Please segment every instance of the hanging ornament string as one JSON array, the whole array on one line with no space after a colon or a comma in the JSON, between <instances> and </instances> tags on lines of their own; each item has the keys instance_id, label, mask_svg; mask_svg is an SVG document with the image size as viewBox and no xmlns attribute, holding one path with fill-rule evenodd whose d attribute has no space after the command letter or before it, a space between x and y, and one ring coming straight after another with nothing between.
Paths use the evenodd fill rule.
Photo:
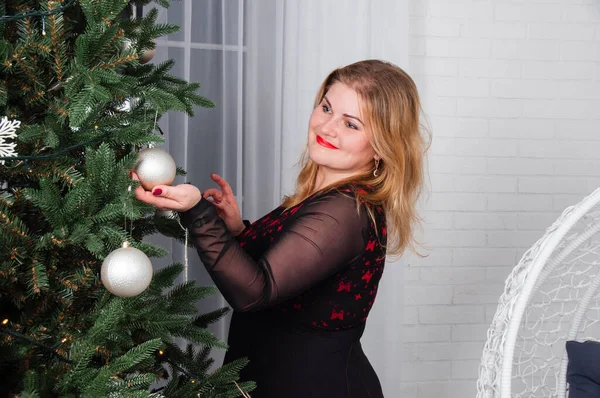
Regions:
<instances>
[{"instance_id":1,"label":"hanging ornament string","mask_svg":"<svg viewBox=\"0 0 600 398\"><path fill-rule=\"evenodd\" d=\"M237 388L240 392L242 394L243 398L251 398L251 396L247 393L241 389L241 388L238 384L238 383L234 381L234 383Z\"/></svg>"},{"instance_id":2,"label":"hanging ornament string","mask_svg":"<svg viewBox=\"0 0 600 398\"><path fill-rule=\"evenodd\" d=\"M127 234L127 202L124 202L124 229ZM127 239L132 240L133 240L133 220L131 220L130 225L129 238ZM128 192L131 192L132 188L132 187L130 184L128 187Z\"/></svg>"},{"instance_id":3,"label":"hanging ornament string","mask_svg":"<svg viewBox=\"0 0 600 398\"><path fill-rule=\"evenodd\" d=\"M188 244L189 234L187 228L186 228L181 224L179 215L177 214L175 217L179 225L185 233L184 259L184 281L187 283L189 280L189 276L188 274L189 264Z\"/></svg>"},{"instance_id":4,"label":"hanging ornament string","mask_svg":"<svg viewBox=\"0 0 600 398\"><path fill-rule=\"evenodd\" d=\"M189 237L188 230L181 224L179 214L175 212L168 210L162 213L168 218L175 219L179 225L185 233L184 259L184 282L187 283L189 282L189 260L188 241ZM156 111L154 121L153 132L158 128L158 111ZM148 148L153 148L150 144Z\"/></svg>"},{"instance_id":5,"label":"hanging ornament string","mask_svg":"<svg viewBox=\"0 0 600 398\"><path fill-rule=\"evenodd\" d=\"M189 280L189 275L188 271L189 269L188 236L188 230L181 224L179 214L172 212L178 223L185 233L184 259L184 280L186 284ZM153 131L157 129L158 115L158 110L155 114L154 127Z\"/></svg>"},{"instance_id":6,"label":"hanging ornament string","mask_svg":"<svg viewBox=\"0 0 600 398\"><path fill-rule=\"evenodd\" d=\"M155 116L154 123L154 127L153 131L157 129L158 113L158 111L156 111Z\"/></svg>"}]
</instances>

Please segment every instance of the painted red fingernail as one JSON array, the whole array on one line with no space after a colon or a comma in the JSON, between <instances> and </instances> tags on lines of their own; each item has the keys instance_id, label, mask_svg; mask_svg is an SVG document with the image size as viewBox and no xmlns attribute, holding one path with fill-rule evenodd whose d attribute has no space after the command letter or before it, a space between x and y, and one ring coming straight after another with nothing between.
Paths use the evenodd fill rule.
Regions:
<instances>
[{"instance_id":1,"label":"painted red fingernail","mask_svg":"<svg viewBox=\"0 0 600 398\"><path fill-rule=\"evenodd\" d=\"M221 201L216 199L215 198L214 203L218 204L222 202Z\"/></svg>"},{"instance_id":2,"label":"painted red fingernail","mask_svg":"<svg viewBox=\"0 0 600 398\"><path fill-rule=\"evenodd\" d=\"M162 194L162 189L158 188L153 191L153 195L158 196Z\"/></svg>"}]
</instances>

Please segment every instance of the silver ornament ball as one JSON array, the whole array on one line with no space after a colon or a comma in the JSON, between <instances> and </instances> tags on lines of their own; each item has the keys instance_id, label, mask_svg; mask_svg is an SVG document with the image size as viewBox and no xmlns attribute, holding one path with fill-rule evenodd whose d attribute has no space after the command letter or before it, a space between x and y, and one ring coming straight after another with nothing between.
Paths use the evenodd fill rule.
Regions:
<instances>
[{"instance_id":1,"label":"silver ornament ball","mask_svg":"<svg viewBox=\"0 0 600 398\"><path fill-rule=\"evenodd\" d=\"M125 242L122 247L110 253L103 262L101 269L101 280L106 289L113 294L120 297L133 297L143 292L149 285L152 279L153 271L152 265L150 259L140 250L129 246L129 242Z\"/></svg>"},{"instance_id":2,"label":"silver ornament ball","mask_svg":"<svg viewBox=\"0 0 600 398\"><path fill-rule=\"evenodd\" d=\"M153 48L152 49L148 49L144 50L140 53L139 61L141 64L145 64L151 61L155 55L156 54L156 50L157 49Z\"/></svg>"},{"instance_id":3,"label":"silver ornament ball","mask_svg":"<svg viewBox=\"0 0 600 398\"><path fill-rule=\"evenodd\" d=\"M137 162L134 168L142 186L146 190L151 191L156 185L168 185L172 184L176 176L176 163L169 153L159 148L148 148L139 152Z\"/></svg>"}]
</instances>

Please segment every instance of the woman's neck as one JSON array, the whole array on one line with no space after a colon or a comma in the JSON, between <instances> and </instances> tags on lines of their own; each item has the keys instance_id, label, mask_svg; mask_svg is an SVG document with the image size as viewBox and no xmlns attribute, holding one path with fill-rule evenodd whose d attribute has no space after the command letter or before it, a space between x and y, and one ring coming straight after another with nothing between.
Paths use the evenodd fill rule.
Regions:
<instances>
[{"instance_id":1,"label":"woman's neck","mask_svg":"<svg viewBox=\"0 0 600 398\"><path fill-rule=\"evenodd\" d=\"M352 173L338 173L334 171L325 169L319 166L315 180L315 184L314 186L313 193L321 190L331 185L335 184L352 176Z\"/></svg>"}]
</instances>

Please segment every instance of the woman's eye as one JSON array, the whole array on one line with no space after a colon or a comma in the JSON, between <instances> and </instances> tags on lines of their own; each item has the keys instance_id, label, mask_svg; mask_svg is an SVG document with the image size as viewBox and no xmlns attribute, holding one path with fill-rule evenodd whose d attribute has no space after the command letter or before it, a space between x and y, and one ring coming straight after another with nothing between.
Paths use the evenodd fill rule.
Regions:
<instances>
[{"instance_id":1,"label":"woman's eye","mask_svg":"<svg viewBox=\"0 0 600 398\"><path fill-rule=\"evenodd\" d=\"M326 105L322 105L322 108L325 113L329 113L330 112L330 108Z\"/></svg>"},{"instance_id":2,"label":"woman's eye","mask_svg":"<svg viewBox=\"0 0 600 398\"><path fill-rule=\"evenodd\" d=\"M347 127L351 128L352 129L358 129L356 125L350 122L347 122Z\"/></svg>"}]
</instances>

